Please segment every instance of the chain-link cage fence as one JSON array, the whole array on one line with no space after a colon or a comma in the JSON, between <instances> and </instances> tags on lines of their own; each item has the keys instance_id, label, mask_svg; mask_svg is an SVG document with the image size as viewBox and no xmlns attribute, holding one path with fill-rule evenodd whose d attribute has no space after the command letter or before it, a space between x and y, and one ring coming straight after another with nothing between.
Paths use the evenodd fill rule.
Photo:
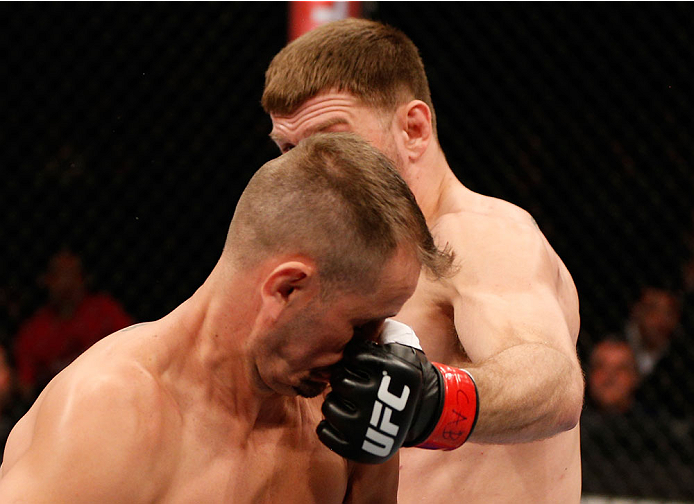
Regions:
<instances>
[{"instance_id":1,"label":"chain-link cage fence","mask_svg":"<svg viewBox=\"0 0 694 504\"><path fill-rule=\"evenodd\" d=\"M460 180L475 191L509 200L530 211L575 278L581 300L582 328L578 351L588 371L594 345L609 333L624 333L644 286L672 292L680 308L676 334L679 345L657 386L651 387L644 414L608 420L583 435L584 485L589 492L694 499L692 469L692 378L691 275L684 274L694 252L692 108L694 7L687 3L466 3L373 2L365 4L367 16L398 26L418 45L428 71L443 149ZM59 250L69 248L81 258L92 290L109 292L136 321L159 318L185 299L200 285L218 258L237 198L255 169L278 153L268 138L270 123L259 105L264 71L272 56L286 43L288 5L281 3L40 3L0 4L2 166L0 228L2 232L0 291L4 343L11 346L19 326L44 301L46 262ZM674 407L660 407L663 396L677 396Z\"/></svg>"}]
</instances>

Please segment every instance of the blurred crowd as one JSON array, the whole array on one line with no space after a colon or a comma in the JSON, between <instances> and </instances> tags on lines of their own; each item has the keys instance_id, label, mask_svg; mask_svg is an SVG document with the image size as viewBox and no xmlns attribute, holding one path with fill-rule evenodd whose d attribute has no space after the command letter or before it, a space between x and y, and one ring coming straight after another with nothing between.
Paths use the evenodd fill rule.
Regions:
<instances>
[{"instance_id":1,"label":"blurred crowd","mask_svg":"<svg viewBox=\"0 0 694 504\"><path fill-rule=\"evenodd\" d=\"M594 494L694 501L694 248L692 239L689 258L682 264L681 281L676 285L654 283L643 285L632 305L621 331L604 335L595 341L583 363L586 375L586 394L584 410L581 420L584 494Z\"/></svg>"}]
</instances>

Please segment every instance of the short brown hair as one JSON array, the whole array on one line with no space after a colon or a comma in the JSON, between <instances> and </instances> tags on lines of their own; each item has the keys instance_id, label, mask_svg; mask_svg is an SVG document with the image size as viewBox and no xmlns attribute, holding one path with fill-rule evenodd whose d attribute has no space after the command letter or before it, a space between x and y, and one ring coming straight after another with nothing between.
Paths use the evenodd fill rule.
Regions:
<instances>
[{"instance_id":1,"label":"short brown hair","mask_svg":"<svg viewBox=\"0 0 694 504\"><path fill-rule=\"evenodd\" d=\"M393 27L369 20L349 18L323 25L303 35L286 46L273 59L266 72L262 105L267 113L291 114L303 103L323 91L334 89L350 93L367 105L390 111L399 105L412 99L419 99L426 103L431 110L433 130L436 135L436 121L428 82L422 60L416 46L403 32Z\"/></svg>"},{"instance_id":2,"label":"short brown hair","mask_svg":"<svg viewBox=\"0 0 694 504\"><path fill-rule=\"evenodd\" d=\"M436 277L446 276L452 270L453 254L447 250L441 251L435 245L423 215L407 185L388 158L356 135L348 133L331 133L312 136L287 153L263 165L252 178L238 202L225 247L241 267L247 267L271 255L286 253L304 253L315 259L322 279L329 284L339 283L343 289L366 287L369 281L376 281L381 267L401 245L409 246L420 262Z\"/></svg>"}]
</instances>

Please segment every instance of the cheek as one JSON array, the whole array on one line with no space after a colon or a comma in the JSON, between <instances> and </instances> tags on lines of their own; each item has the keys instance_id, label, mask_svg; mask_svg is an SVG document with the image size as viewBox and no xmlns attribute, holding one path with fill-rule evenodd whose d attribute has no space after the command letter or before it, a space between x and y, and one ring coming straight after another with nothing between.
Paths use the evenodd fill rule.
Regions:
<instances>
[{"instance_id":1,"label":"cheek","mask_svg":"<svg viewBox=\"0 0 694 504\"><path fill-rule=\"evenodd\" d=\"M354 128L354 132L384 154L396 164L399 169L401 165L401 160L395 139L391 131L379 124L370 126Z\"/></svg>"},{"instance_id":2,"label":"cheek","mask_svg":"<svg viewBox=\"0 0 694 504\"><path fill-rule=\"evenodd\" d=\"M345 347L353 337L353 330L346 332L342 331L338 333L334 331L329 333L326 338L314 347L311 356L312 367L324 367L332 365L339 361L342 357Z\"/></svg>"},{"instance_id":3,"label":"cheek","mask_svg":"<svg viewBox=\"0 0 694 504\"><path fill-rule=\"evenodd\" d=\"M305 338L293 348L291 352L286 354L286 358L290 368L296 371L304 371L323 366L337 351L334 338L326 334L319 334L314 331L310 331L310 334L305 334Z\"/></svg>"},{"instance_id":4,"label":"cheek","mask_svg":"<svg viewBox=\"0 0 694 504\"><path fill-rule=\"evenodd\" d=\"M395 140L391 135L386 135L382 141L380 146L377 146L394 164L398 171L401 172L404 165L404 163L397 146Z\"/></svg>"}]
</instances>

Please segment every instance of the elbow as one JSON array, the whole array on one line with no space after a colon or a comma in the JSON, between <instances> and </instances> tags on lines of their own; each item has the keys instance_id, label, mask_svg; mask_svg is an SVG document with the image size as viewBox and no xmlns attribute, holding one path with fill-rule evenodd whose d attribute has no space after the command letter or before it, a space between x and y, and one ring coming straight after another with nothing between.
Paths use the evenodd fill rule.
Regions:
<instances>
[{"instance_id":1,"label":"elbow","mask_svg":"<svg viewBox=\"0 0 694 504\"><path fill-rule=\"evenodd\" d=\"M579 423L580 418L582 409L582 401L578 401L567 405L558 423L558 431L561 432L568 431L575 428Z\"/></svg>"},{"instance_id":2,"label":"elbow","mask_svg":"<svg viewBox=\"0 0 694 504\"><path fill-rule=\"evenodd\" d=\"M584 381L582 373L579 371L576 376L572 379L572 383L567 388L562 400L557 425L559 432L567 431L576 427L579 423L583 407L584 395Z\"/></svg>"}]
</instances>

